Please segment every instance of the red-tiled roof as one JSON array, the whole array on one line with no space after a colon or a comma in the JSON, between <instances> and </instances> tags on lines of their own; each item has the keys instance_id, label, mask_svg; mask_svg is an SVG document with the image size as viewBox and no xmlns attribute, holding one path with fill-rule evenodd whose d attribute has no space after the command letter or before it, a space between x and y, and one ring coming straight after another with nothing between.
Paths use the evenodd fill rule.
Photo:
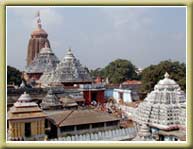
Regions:
<instances>
[{"instance_id":1,"label":"red-tiled roof","mask_svg":"<svg viewBox=\"0 0 193 149\"><path fill-rule=\"evenodd\" d=\"M135 80L126 80L128 81L124 81L123 84L141 84L141 81Z\"/></svg>"}]
</instances>

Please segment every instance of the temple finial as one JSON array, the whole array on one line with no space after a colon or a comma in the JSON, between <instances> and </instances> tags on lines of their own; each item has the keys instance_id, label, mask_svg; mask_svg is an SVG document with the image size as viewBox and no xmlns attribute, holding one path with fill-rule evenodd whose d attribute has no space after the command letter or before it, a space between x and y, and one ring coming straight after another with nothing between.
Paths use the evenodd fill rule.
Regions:
<instances>
[{"instance_id":1,"label":"temple finial","mask_svg":"<svg viewBox=\"0 0 193 149\"><path fill-rule=\"evenodd\" d=\"M164 76L165 78L169 78L169 74L166 72Z\"/></svg>"},{"instance_id":2,"label":"temple finial","mask_svg":"<svg viewBox=\"0 0 193 149\"><path fill-rule=\"evenodd\" d=\"M36 15L34 16L37 18L37 22L38 28L41 28L42 25L41 25L40 12L41 11L37 11Z\"/></svg>"},{"instance_id":3,"label":"temple finial","mask_svg":"<svg viewBox=\"0 0 193 149\"><path fill-rule=\"evenodd\" d=\"M72 52L72 51L70 46L68 49L69 54L70 53Z\"/></svg>"}]
</instances>

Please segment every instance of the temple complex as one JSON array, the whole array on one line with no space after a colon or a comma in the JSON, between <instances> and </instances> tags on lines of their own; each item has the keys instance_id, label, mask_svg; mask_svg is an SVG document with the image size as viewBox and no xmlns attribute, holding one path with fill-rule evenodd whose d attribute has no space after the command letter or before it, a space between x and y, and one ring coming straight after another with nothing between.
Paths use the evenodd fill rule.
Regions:
<instances>
[{"instance_id":1,"label":"temple complex","mask_svg":"<svg viewBox=\"0 0 193 149\"><path fill-rule=\"evenodd\" d=\"M18 88L8 87L7 92L7 102L8 140L14 141L45 140L45 138L50 141L54 140L59 141L63 140L68 141L76 141L96 140L121 141L170 141L185 140L186 132L186 98L184 93L176 82L170 78L168 73L165 74L164 79L160 80L155 86L153 91L141 98L138 93L142 82L135 80L128 80L120 84L112 84L108 82L109 78L103 78L97 77L95 81L91 77L87 68L82 66L80 62L75 56L70 48L69 48L61 61L59 60L50 47L50 44L47 38L48 34L42 28L39 11L38 13L37 29L32 32L28 47L27 60L27 64L24 73L24 79Z\"/></svg>"},{"instance_id":2,"label":"temple complex","mask_svg":"<svg viewBox=\"0 0 193 149\"><path fill-rule=\"evenodd\" d=\"M37 28L31 33L31 37L28 44L27 57L27 66L31 64L33 60L38 54L43 47L44 47L45 43L47 43L47 45L50 49L50 43L48 39L47 40L48 35L47 33L42 27L40 16L40 14L38 11L36 18L37 16Z\"/></svg>"},{"instance_id":3,"label":"temple complex","mask_svg":"<svg viewBox=\"0 0 193 149\"><path fill-rule=\"evenodd\" d=\"M15 106L11 107L8 113L8 139L11 140L15 140L19 141L24 140L44 140L45 134L45 119L46 115L43 112L38 106L35 102L32 102L32 98L27 93L23 93L25 94L22 94L14 105Z\"/></svg>"},{"instance_id":4,"label":"temple complex","mask_svg":"<svg viewBox=\"0 0 193 149\"><path fill-rule=\"evenodd\" d=\"M171 141L184 140L185 138L186 122L185 117L185 107L186 101L185 94L180 88L178 84L173 80L169 78L169 74L167 72L164 79L159 81L157 85L155 85L154 90L150 93L147 96L144 100L144 102L140 103L137 109L133 113L133 119L137 124L138 128L143 127L143 129L149 127L149 131L152 134L148 136L157 140L164 141L162 140ZM147 131L146 132L146 134L150 134ZM140 133L138 135L142 136L140 134Z\"/></svg>"},{"instance_id":5,"label":"temple complex","mask_svg":"<svg viewBox=\"0 0 193 149\"><path fill-rule=\"evenodd\" d=\"M61 83L65 86L73 86L79 84L87 84L92 82L92 78L91 78L89 73L80 63L73 54L71 50L72 49L68 49L67 53L57 66L55 70L51 72L49 79L44 82L44 81L41 82L42 84L47 83L53 84ZM43 75L43 77L49 78L47 73L46 76ZM42 80L44 80L43 78Z\"/></svg>"},{"instance_id":6,"label":"temple complex","mask_svg":"<svg viewBox=\"0 0 193 149\"><path fill-rule=\"evenodd\" d=\"M26 81L30 82L32 80L39 80L39 79L43 73L47 73L55 69L57 65L59 62L59 60L49 47L47 42L45 42L45 46L44 46L33 60L27 67L26 65L25 73L25 77Z\"/></svg>"}]
</instances>

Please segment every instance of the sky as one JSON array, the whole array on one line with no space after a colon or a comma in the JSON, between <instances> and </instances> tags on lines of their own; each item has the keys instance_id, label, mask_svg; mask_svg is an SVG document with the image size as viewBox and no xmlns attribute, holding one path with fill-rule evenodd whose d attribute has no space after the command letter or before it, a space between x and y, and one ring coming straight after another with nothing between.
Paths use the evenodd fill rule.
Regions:
<instances>
[{"instance_id":1,"label":"sky","mask_svg":"<svg viewBox=\"0 0 193 149\"><path fill-rule=\"evenodd\" d=\"M17 69L24 70L26 63L28 41L29 41L31 32L37 27L35 15L39 10L42 23L42 27L48 34L48 38L51 44L52 50L60 60L65 56L68 48L71 48L73 53L80 61L83 66L86 66L90 69L102 68L109 64L110 62L119 58L129 60L138 68L144 68L152 64L158 64L160 61L167 60L186 62L186 7L126 7L120 6L114 7L110 6L104 7L100 6L100 7L81 6L77 7L55 7L51 6L47 7L19 7L7 6L7 29L6 33L7 43L7 64L16 67Z\"/></svg>"}]
</instances>

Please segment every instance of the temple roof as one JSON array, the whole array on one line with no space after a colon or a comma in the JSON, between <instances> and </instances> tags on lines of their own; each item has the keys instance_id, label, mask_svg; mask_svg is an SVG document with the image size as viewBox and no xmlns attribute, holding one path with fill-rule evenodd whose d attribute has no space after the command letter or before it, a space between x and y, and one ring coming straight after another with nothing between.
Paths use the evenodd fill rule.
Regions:
<instances>
[{"instance_id":1,"label":"temple roof","mask_svg":"<svg viewBox=\"0 0 193 149\"><path fill-rule=\"evenodd\" d=\"M46 80L45 84L46 83L50 82L51 83L61 83L78 82L91 82L92 80L90 76L88 71L83 67L73 54L71 50L72 49L68 49L67 53L57 66L55 70L50 73L52 74L45 74L45 77L48 77L49 75L49 80Z\"/></svg>"},{"instance_id":2,"label":"temple roof","mask_svg":"<svg viewBox=\"0 0 193 149\"><path fill-rule=\"evenodd\" d=\"M50 49L47 42L45 42L45 47L40 50L40 53L43 54L52 54L53 53L51 49L51 47Z\"/></svg>"},{"instance_id":3,"label":"temple roof","mask_svg":"<svg viewBox=\"0 0 193 149\"><path fill-rule=\"evenodd\" d=\"M52 90L50 89L47 94L43 99L41 104L40 104L43 109L49 109L55 107L62 108L62 105L58 97L54 94Z\"/></svg>"},{"instance_id":4,"label":"temple roof","mask_svg":"<svg viewBox=\"0 0 193 149\"><path fill-rule=\"evenodd\" d=\"M59 112L55 114L51 115L48 116L48 119L52 121L54 124L60 126L58 127L67 126L76 125L85 124L98 123L103 122L116 121L120 120L120 119L108 113L99 111L91 110L73 110L75 111L70 110L66 110L66 111Z\"/></svg>"},{"instance_id":5,"label":"temple roof","mask_svg":"<svg viewBox=\"0 0 193 149\"><path fill-rule=\"evenodd\" d=\"M40 13L38 10L37 14L36 18L37 16L37 27L31 34L31 36L46 36L47 37L48 36L47 32L43 29L42 30L42 26L40 17Z\"/></svg>"},{"instance_id":6,"label":"temple roof","mask_svg":"<svg viewBox=\"0 0 193 149\"><path fill-rule=\"evenodd\" d=\"M21 95L18 100L20 102L30 102L32 100L30 96L30 95L25 92L23 92L25 93Z\"/></svg>"},{"instance_id":7,"label":"temple roof","mask_svg":"<svg viewBox=\"0 0 193 149\"><path fill-rule=\"evenodd\" d=\"M39 54L35 57L30 65L26 66L25 72L28 73L40 73L49 72L55 69L57 65L59 62L58 58L55 55L52 51L48 46L48 43L45 43L45 47L41 49Z\"/></svg>"},{"instance_id":8,"label":"temple roof","mask_svg":"<svg viewBox=\"0 0 193 149\"><path fill-rule=\"evenodd\" d=\"M46 31L44 29L40 28L36 28L31 34L33 36L47 36L48 35Z\"/></svg>"},{"instance_id":9,"label":"temple roof","mask_svg":"<svg viewBox=\"0 0 193 149\"><path fill-rule=\"evenodd\" d=\"M28 94L24 92L24 94L22 94L10 109L8 112L8 120L12 120L23 119L33 118L46 117L46 116L38 106L39 105L34 102L32 102L32 99L29 94Z\"/></svg>"},{"instance_id":10,"label":"temple roof","mask_svg":"<svg viewBox=\"0 0 193 149\"><path fill-rule=\"evenodd\" d=\"M154 90L148 94L144 101L140 103L138 107L134 113L134 121L135 121L141 124L147 124L151 126L156 127L160 129L164 129L169 130L178 128L185 123L181 121L185 118L181 118L182 114L181 114L182 112L184 117L184 105L186 102L185 93L181 90L179 86L174 80L170 79L168 74L166 73L164 79L159 81L157 85L155 85Z\"/></svg>"}]
</instances>

